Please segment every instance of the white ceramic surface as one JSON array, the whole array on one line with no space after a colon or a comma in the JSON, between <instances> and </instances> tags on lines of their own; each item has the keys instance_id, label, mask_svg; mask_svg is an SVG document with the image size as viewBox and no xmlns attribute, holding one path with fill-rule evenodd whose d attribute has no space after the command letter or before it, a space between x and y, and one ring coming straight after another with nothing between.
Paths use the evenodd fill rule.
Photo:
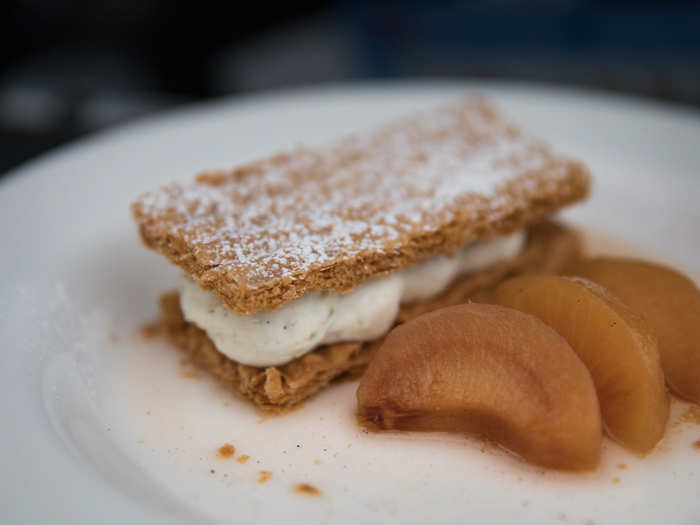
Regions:
<instances>
[{"instance_id":1,"label":"white ceramic surface","mask_svg":"<svg viewBox=\"0 0 700 525\"><path fill-rule=\"evenodd\" d=\"M690 445L700 437L700 425L673 425L661 447L642 461L606 440L600 470L580 476L536 469L471 440L456 436L365 435L353 419L355 382L328 389L296 412L265 420L247 404L222 391L204 377L183 377L178 353L163 344L138 338L138 327L155 315L155 298L176 282L176 270L140 245L127 206L137 194L173 180L185 180L200 169L224 167L303 142L314 144L456 96L467 89L488 93L523 126L550 140L560 150L586 160L597 178L591 201L564 214L568 220L588 231L594 250L619 253L644 253L675 264L700 280L700 115L688 110L594 93L532 86L481 84L405 84L314 89L221 101L156 117L88 138L28 163L0 182L0 405L4 421L0 433L0 522L5 523L171 523L175 522L408 523L633 523L697 524L700 520L700 453ZM245 464L216 458L216 449L227 441L251 459ZM321 489L321 497L301 496L291 489L299 481ZM256 483L261 469L273 472L269 483ZM672 422L688 407L676 401Z\"/></svg>"}]
</instances>

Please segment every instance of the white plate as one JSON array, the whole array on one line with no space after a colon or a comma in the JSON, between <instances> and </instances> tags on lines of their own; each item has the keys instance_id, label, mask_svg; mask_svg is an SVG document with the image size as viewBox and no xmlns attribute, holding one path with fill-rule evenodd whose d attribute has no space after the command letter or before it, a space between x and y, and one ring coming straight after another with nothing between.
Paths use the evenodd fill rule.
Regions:
<instances>
[{"instance_id":1,"label":"white plate","mask_svg":"<svg viewBox=\"0 0 700 525\"><path fill-rule=\"evenodd\" d=\"M1 264L0 305L1 336L0 403L5 419L0 436L0 505L3 523L115 523L193 521L395 522L586 523L697 523L700 516L700 453L690 445L700 437L698 425L674 425L660 449L641 461L606 440L601 469L586 475L564 474L533 468L471 440L455 436L368 435L359 430L353 418L355 382L327 389L299 411L264 421L249 405L216 388L207 378L182 378L177 352L160 343L138 339L138 326L155 316L155 298L175 282L176 270L140 245L127 206L138 194L175 179L185 180L200 169L224 167L303 142L317 144L346 132L455 97L466 88L489 93L524 126L551 141L557 149L587 160L597 180L591 201L566 213L568 219L607 241L602 249L618 252L645 251L700 277L700 173L700 117L688 110L593 93L527 86L421 84L342 87L301 91L218 102L139 122L77 143L28 164L0 183ZM217 447L227 442L252 458L245 464L216 458ZM321 489L321 497L301 496L291 489L299 481ZM272 471L272 479L263 485L256 482L260 470ZM676 401L673 421L687 406Z\"/></svg>"}]
</instances>

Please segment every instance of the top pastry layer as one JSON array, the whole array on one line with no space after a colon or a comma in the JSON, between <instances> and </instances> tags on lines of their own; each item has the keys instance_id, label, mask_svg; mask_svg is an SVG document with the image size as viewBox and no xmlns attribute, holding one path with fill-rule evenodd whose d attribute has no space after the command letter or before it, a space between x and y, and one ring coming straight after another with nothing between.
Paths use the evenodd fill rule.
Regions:
<instances>
[{"instance_id":1,"label":"top pastry layer","mask_svg":"<svg viewBox=\"0 0 700 525\"><path fill-rule=\"evenodd\" d=\"M144 244L166 256L206 289L212 289L228 307L240 314L275 308L312 290L347 291L367 280L413 264L438 253L450 254L472 242L520 229L547 216L563 206L586 196L590 182L588 171L580 162L554 155L545 143L527 136L501 117L488 100L471 97L389 124L373 132L351 135L322 148L301 148L224 171L200 174L192 184L174 184L144 195L131 205Z\"/></svg>"}]
</instances>

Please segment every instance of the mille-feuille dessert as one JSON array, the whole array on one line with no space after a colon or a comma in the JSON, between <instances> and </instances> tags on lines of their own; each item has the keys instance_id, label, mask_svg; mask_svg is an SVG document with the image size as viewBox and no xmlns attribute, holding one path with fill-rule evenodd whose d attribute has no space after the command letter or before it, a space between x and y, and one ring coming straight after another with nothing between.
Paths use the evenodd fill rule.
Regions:
<instances>
[{"instance_id":1,"label":"mille-feuille dessert","mask_svg":"<svg viewBox=\"0 0 700 525\"><path fill-rule=\"evenodd\" d=\"M436 308L463 303L511 275L521 273L557 273L579 255L579 240L572 231L548 220L558 209L586 197L591 179L582 163L553 154L545 143L524 135L483 98L471 97L395 122L373 132L353 134L325 147L298 149L227 170L200 174L191 184L173 184L139 198L131 207L144 243L184 270L179 290L161 297L160 327L165 335L223 383L267 410L294 406L342 375L363 371L379 341L394 325Z\"/></svg>"}]
</instances>

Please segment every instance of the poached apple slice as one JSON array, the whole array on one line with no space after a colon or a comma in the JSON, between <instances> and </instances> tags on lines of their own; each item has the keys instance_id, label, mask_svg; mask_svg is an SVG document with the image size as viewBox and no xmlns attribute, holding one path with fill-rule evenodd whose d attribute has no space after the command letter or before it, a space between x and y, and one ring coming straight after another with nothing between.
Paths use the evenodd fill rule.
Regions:
<instances>
[{"instance_id":1,"label":"poached apple slice","mask_svg":"<svg viewBox=\"0 0 700 525\"><path fill-rule=\"evenodd\" d=\"M655 336L645 321L609 292L595 283L579 278L531 275L518 277L505 281L498 286L493 297L494 302L532 314L542 320L564 337L588 368L595 384L606 429L611 436L633 451L642 454L649 452L663 436L668 418L670 400L666 390Z\"/></svg>"},{"instance_id":2,"label":"poached apple slice","mask_svg":"<svg viewBox=\"0 0 700 525\"><path fill-rule=\"evenodd\" d=\"M663 265L632 259L599 257L580 261L569 269L571 273L591 280L607 288L633 310L642 316L656 333L661 361L668 385L677 395L700 404L700 291L693 281L679 272Z\"/></svg>"},{"instance_id":3,"label":"poached apple slice","mask_svg":"<svg viewBox=\"0 0 700 525\"><path fill-rule=\"evenodd\" d=\"M533 463L555 468L578 470L594 468L598 461L602 435L601 416L593 382L587 369L564 339L535 317L501 306L470 303L442 309L418 317L393 329L377 352L361 380L357 393L359 419L372 428L427 431L443 431L476 434L491 439Z\"/></svg>"}]
</instances>

